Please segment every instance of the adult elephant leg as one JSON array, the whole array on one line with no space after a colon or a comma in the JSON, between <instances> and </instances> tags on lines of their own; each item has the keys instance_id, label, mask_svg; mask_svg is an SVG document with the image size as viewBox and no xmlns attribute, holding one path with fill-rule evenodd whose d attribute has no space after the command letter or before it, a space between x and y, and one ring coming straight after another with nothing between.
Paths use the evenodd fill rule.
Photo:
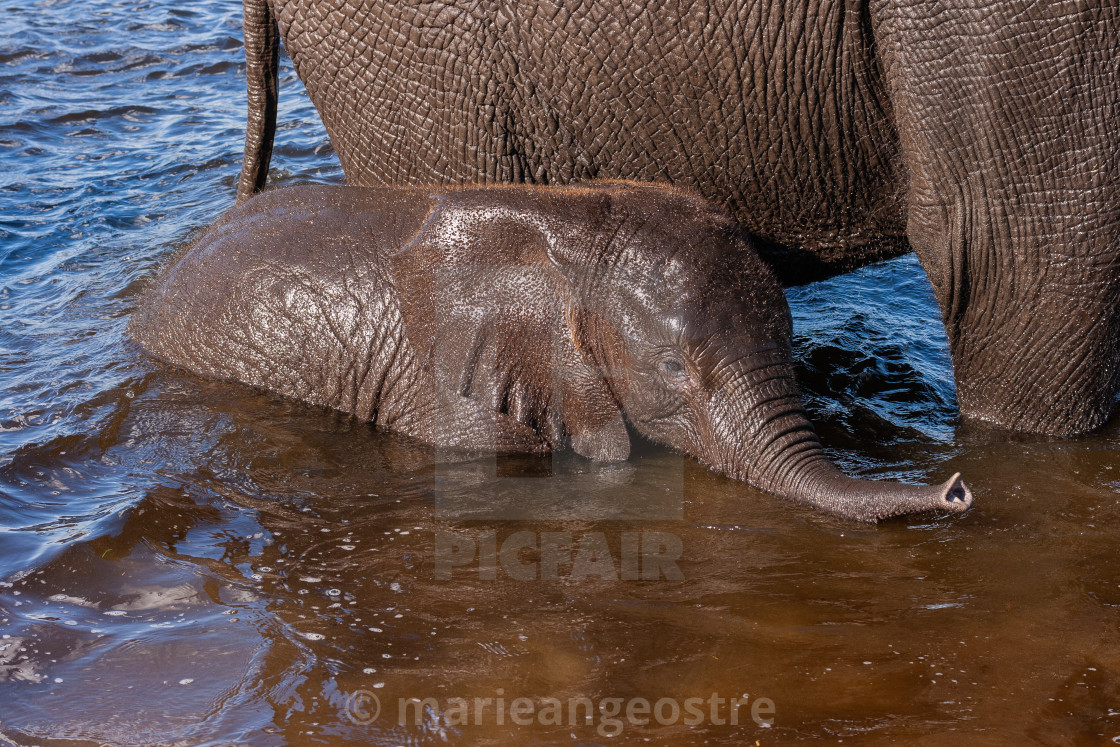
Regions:
<instances>
[{"instance_id":1,"label":"adult elephant leg","mask_svg":"<svg viewBox=\"0 0 1120 747\"><path fill-rule=\"evenodd\" d=\"M1016 430L1056 435L1078 434L1100 425L1109 416L1120 381L1120 71L1120 7L1116 3L1075 0L967 0L953 3L910 0L870 0L873 29L883 64L909 176L907 235L934 286L951 345L960 406L965 417Z\"/></svg>"}]
</instances>

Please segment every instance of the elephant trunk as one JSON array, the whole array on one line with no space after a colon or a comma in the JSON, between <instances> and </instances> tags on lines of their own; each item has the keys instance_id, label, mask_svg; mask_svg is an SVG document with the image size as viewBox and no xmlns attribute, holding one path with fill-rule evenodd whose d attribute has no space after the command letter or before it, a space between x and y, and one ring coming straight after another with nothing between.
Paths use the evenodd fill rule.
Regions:
<instances>
[{"instance_id":1,"label":"elephant trunk","mask_svg":"<svg viewBox=\"0 0 1120 747\"><path fill-rule=\"evenodd\" d=\"M871 523L894 516L938 510L961 514L972 505L972 493L957 474L941 485L923 486L852 478L842 473L826 458L819 440L801 405L800 397L787 361L774 361L759 367L735 373L711 395L711 418L706 424L711 433L703 434L701 440L715 445L700 456L721 472L778 495L798 500L841 516Z\"/></svg>"}]
</instances>

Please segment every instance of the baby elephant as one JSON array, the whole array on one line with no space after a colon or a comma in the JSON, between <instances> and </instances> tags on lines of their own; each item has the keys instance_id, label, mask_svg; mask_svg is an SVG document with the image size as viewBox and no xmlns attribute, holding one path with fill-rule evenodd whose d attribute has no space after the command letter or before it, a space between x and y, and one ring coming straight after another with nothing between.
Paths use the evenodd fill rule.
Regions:
<instances>
[{"instance_id":1,"label":"baby elephant","mask_svg":"<svg viewBox=\"0 0 1120 747\"><path fill-rule=\"evenodd\" d=\"M569 446L590 460L626 460L630 449L627 425L646 438L680 450L735 478L844 516L867 521L927 510L966 511L973 497L957 474L941 486L928 487L850 479L829 463L800 403L791 365L791 320L783 290L729 213L691 194L655 185L607 182L575 187L383 188L304 186L269 191L232 209L169 268L143 301L130 326L133 337L155 356L200 374L244 383L345 412L433 445L478 452L544 452Z\"/></svg>"}]
</instances>

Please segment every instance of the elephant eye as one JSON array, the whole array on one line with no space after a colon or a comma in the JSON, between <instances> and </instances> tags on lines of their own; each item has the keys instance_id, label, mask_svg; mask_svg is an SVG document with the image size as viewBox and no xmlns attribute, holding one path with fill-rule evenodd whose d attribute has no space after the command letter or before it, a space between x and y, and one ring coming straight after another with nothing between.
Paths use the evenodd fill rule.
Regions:
<instances>
[{"instance_id":1,"label":"elephant eye","mask_svg":"<svg viewBox=\"0 0 1120 747\"><path fill-rule=\"evenodd\" d=\"M662 360L659 367L663 376L670 381L678 382L688 377L684 366L679 360L669 358Z\"/></svg>"}]
</instances>

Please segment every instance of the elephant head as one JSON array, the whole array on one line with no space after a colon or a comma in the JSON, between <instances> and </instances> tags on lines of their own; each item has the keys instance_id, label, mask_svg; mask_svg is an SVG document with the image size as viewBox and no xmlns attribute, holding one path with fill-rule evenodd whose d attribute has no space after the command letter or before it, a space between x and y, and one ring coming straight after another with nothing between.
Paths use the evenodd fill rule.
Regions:
<instances>
[{"instance_id":1,"label":"elephant head","mask_svg":"<svg viewBox=\"0 0 1120 747\"><path fill-rule=\"evenodd\" d=\"M492 406L546 431L552 423L551 445L557 446L567 432L576 451L595 459L625 459L629 452L628 426L643 437L687 453L726 475L848 517L869 521L926 510L967 511L973 496L957 474L940 486L916 486L847 478L828 461L801 404L791 364L791 316L780 284L730 214L697 196L660 186L620 183L568 190L494 189L446 192L411 245L396 255L406 326L444 382L460 394L489 400ZM477 321L501 317L504 331L497 334L494 323ZM434 266L446 279L431 282ZM508 374L512 357L520 373ZM522 387L525 378L535 381L530 391Z\"/></svg>"},{"instance_id":2,"label":"elephant head","mask_svg":"<svg viewBox=\"0 0 1120 747\"><path fill-rule=\"evenodd\" d=\"M720 472L772 492L865 521L931 509L965 511L973 496L957 474L942 485L929 487L851 479L829 462L803 409L791 364L792 319L780 284L729 214L705 201L678 192L656 202L643 198L639 189L616 194L611 207L618 221L634 230L619 232L608 262L600 262L581 284L583 325L591 356L599 361L630 426L644 437L690 454Z\"/></svg>"}]
</instances>

